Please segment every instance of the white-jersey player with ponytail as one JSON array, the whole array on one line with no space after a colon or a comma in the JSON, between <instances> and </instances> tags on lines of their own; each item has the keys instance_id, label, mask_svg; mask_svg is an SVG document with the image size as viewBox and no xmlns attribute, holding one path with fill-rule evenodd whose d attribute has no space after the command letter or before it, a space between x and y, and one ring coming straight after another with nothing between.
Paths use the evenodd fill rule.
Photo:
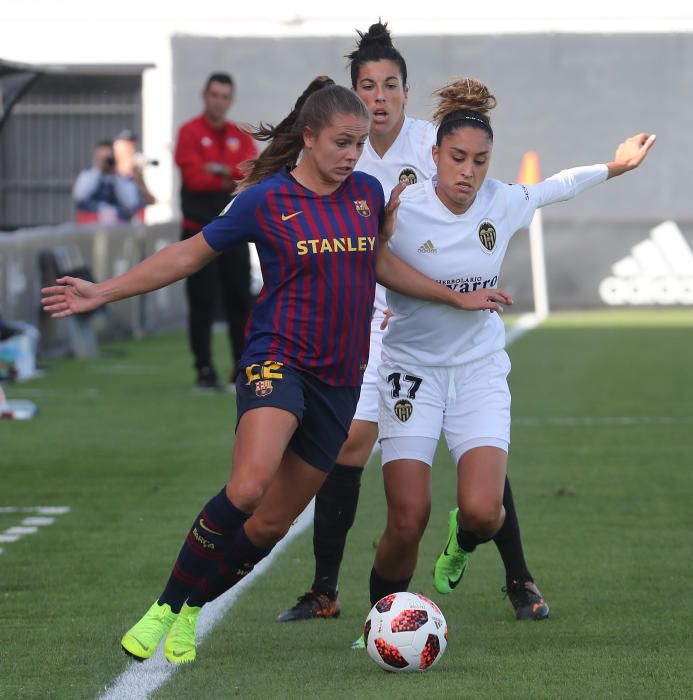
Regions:
<instances>
[{"instance_id":1,"label":"white-jersey player with ponytail","mask_svg":"<svg viewBox=\"0 0 693 700\"><path fill-rule=\"evenodd\" d=\"M449 593L461 580L473 550L499 532L506 516L503 499L510 434L510 396L507 379L511 364L505 350L505 330L498 315L484 310L453 314L438 304L430 304L388 291L387 304L393 313L383 345L378 384L380 399L379 424L388 508L387 527L377 546L371 582L371 597L376 600L392 592L406 590L416 566L419 542L426 527L430 510L431 467L439 436L443 432L458 472L458 508L451 512L448 542L435 563L434 580L438 593ZM408 187L401 195L397 226L389 245L397 255L428 276L460 292L495 291L507 247L514 233L528 225L537 208L572 198L583 191L640 165L655 138L642 133L621 143L612 162L563 171L534 186L508 185L486 178L493 146L493 135L488 114L497 101L484 85L475 79L460 80L438 91L439 105L435 118L439 130L433 154L437 169L434 179ZM525 582L525 589L539 590L531 582Z\"/></svg>"}]
</instances>

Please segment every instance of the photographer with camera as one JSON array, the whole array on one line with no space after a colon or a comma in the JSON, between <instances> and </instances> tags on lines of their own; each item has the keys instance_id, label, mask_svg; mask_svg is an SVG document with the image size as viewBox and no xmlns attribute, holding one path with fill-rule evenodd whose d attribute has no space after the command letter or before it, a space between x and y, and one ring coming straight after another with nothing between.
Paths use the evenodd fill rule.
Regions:
<instances>
[{"instance_id":1,"label":"photographer with camera","mask_svg":"<svg viewBox=\"0 0 693 700\"><path fill-rule=\"evenodd\" d=\"M156 199L147 186L144 179L143 170L145 166L158 166L158 161L148 159L141 153L137 151L136 137L132 131L125 129L118 134L113 144L113 148L116 164L116 173L133 181L137 187L140 202L134 215L135 220L144 221L144 208L155 203Z\"/></svg>"},{"instance_id":2,"label":"photographer with camera","mask_svg":"<svg viewBox=\"0 0 693 700\"><path fill-rule=\"evenodd\" d=\"M103 140L95 145L92 168L81 170L73 186L73 198L77 207L76 219L78 223L114 224L131 221L137 210L142 207L142 197L134 177L129 177L118 172L117 164L112 141Z\"/></svg>"}]
</instances>

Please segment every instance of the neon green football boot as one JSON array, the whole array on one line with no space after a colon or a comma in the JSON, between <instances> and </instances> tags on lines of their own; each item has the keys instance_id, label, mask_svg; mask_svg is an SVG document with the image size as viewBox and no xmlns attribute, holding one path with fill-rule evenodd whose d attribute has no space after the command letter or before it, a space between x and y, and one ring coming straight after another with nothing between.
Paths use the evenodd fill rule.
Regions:
<instances>
[{"instance_id":1,"label":"neon green football boot","mask_svg":"<svg viewBox=\"0 0 693 700\"><path fill-rule=\"evenodd\" d=\"M171 628L164 645L164 655L170 663L177 664L189 663L196 659L196 628L197 620L202 608L188 606L186 602L182 607L180 613Z\"/></svg>"},{"instance_id":2,"label":"neon green football boot","mask_svg":"<svg viewBox=\"0 0 693 700\"><path fill-rule=\"evenodd\" d=\"M457 536L458 523L457 518L459 509L457 508L450 512L448 540L443 552L438 556L434 568L434 585L437 592L441 594L449 594L458 586L468 566L471 553L461 549L458 543Z\"/></svg>"},{"instance_id":3,"label":"neon green football boot","mask_svg":"<svg viewBox=\"0 0 693 700\"><path fill-rule=\"evenodd\" d=\"M173 612L168 604L159 605L156 601L141 619L131 628L126 632L121 641L121 646L125 652L136 660L143 661L150 658L154 653L159 643L169 630L177 618L177 614Z\"/></svg>"},{"instance_id":4,"label":"neon green football boot","mask_svg":"<svg viewBox=\"0 0 693 700\"><path fill-rule=\"evenodd\" d=\"M353 642L352 643L351 648L356 650L365 649L365 639L364 634L361 634L361 635L358 639Z\"/></svg>"}]
</instances>

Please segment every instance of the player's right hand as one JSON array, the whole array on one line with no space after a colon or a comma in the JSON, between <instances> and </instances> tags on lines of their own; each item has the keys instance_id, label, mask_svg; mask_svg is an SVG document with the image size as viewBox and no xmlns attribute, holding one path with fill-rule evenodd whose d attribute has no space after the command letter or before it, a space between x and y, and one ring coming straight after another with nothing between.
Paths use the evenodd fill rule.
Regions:
<instances>
[{"instance_id":1,"label":"player's right hand","mask_svg":"<svg viewBox=\"0 0 693 700\"><path fill-rule=\"evenodd\" d=\"M487 310L499 313L504 310L503 304L509 306L514 303L510 294L498 289L480 289L474 291L459 294L459 308L466 310Z\"/></svg>"},{"instance_id":2,"label":"player's right hand","mask_svg":"<svg viewBox=\"0 0 693 700\"><path fill-rule=\"evenodd\" d=\"M384 209L383 215L380 221L379 237L379 241L383 243L391 239L396 227L397 211L400 204L400 196L408 184L407 182L402 182L395 186L391 193L390 198Z\"/></svg>"},{"instance_id":3,"label":"player's right hand","mask_svg":"<svg viewBox=\"0 0 693 700\"><path fill-rule=\"evenodd\" d=\"M95 310L101 307L105 302L98 291L98 285L82 279L66 276L56 280L60 285L43 288L41 301L44 311L51 314L52 318L62 318Z\"/></svg>"}]
</instances>

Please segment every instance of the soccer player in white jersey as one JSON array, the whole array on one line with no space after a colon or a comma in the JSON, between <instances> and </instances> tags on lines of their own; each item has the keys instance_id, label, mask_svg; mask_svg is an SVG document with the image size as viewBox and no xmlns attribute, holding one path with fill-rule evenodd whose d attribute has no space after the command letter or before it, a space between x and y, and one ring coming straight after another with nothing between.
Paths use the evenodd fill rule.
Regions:
<instances>
[{"instance_id":1,"label":"soccer player in white jersey","mask_svg":"<svg viewBox=\"0 0 693 700\"><path fill-rule=\"evenodd\" d=\"M338 457L336 465L316 497L314 523L315 576L310 590L298 598L298 602L276 619L283 621L338 617L340 610L337 595L339 570L349 529L354 521L359 493L361 476L378 436L378 396L376 383L382 343L386 305L384 288L377 284L374 315L372 320L369 359L356 412L347 440ZM402 180L412 184L429 179L436 170L431 150L436 140L436 126L429 121L410 118L405 113L408 92L406 63L393 44L385 23L377 22L365 33L360 32L356 50L349 55L352 87L368 106L371 116L370 135L356 167L379 179L387 194ZM549 608L536 586L525 561L511 488L507 482L502 500L507 513L505 525L494 538L506 569L506 585L517 619L541 619L549 615Z\"/></svg>"},{"instance_id":2,"label":"soccer player in white jersey","mask_svg":"<svg viewBox=\"0 0 693 700\"><path fill-rule=\"evenodd\" d=\"M442 593L446 582L460 581L474 548L496 535L506 518L503 499L510 434L510 396L507 383L510 364L505 348L505 331L498 314L481 311L453 315L440 306L388 291L387 302L393 313L384 341L378 379L382 457L388 512L386 529L378 544L370 583L371 603L392 592L406 590L416 566L419 542L429 519L431 467L441 430L458 469L458 509L451 514L449 539L435 566L436 589ZM486 178L493 146L493 134L488 114L497 101L483 84L473 79L463 79L441 89L435 120L439 127L433 155L438 171L433 179L408 187L401 195L397 224L390 246L397 255L428 276L459 292L495 289L509 241L515 232L529 225L536 208L571 198L584 190L639 166L656 139L644 133L629 138L618 147L612 163L568 169L533 186L509 185Z\"/></svg>"}]
</instances>

